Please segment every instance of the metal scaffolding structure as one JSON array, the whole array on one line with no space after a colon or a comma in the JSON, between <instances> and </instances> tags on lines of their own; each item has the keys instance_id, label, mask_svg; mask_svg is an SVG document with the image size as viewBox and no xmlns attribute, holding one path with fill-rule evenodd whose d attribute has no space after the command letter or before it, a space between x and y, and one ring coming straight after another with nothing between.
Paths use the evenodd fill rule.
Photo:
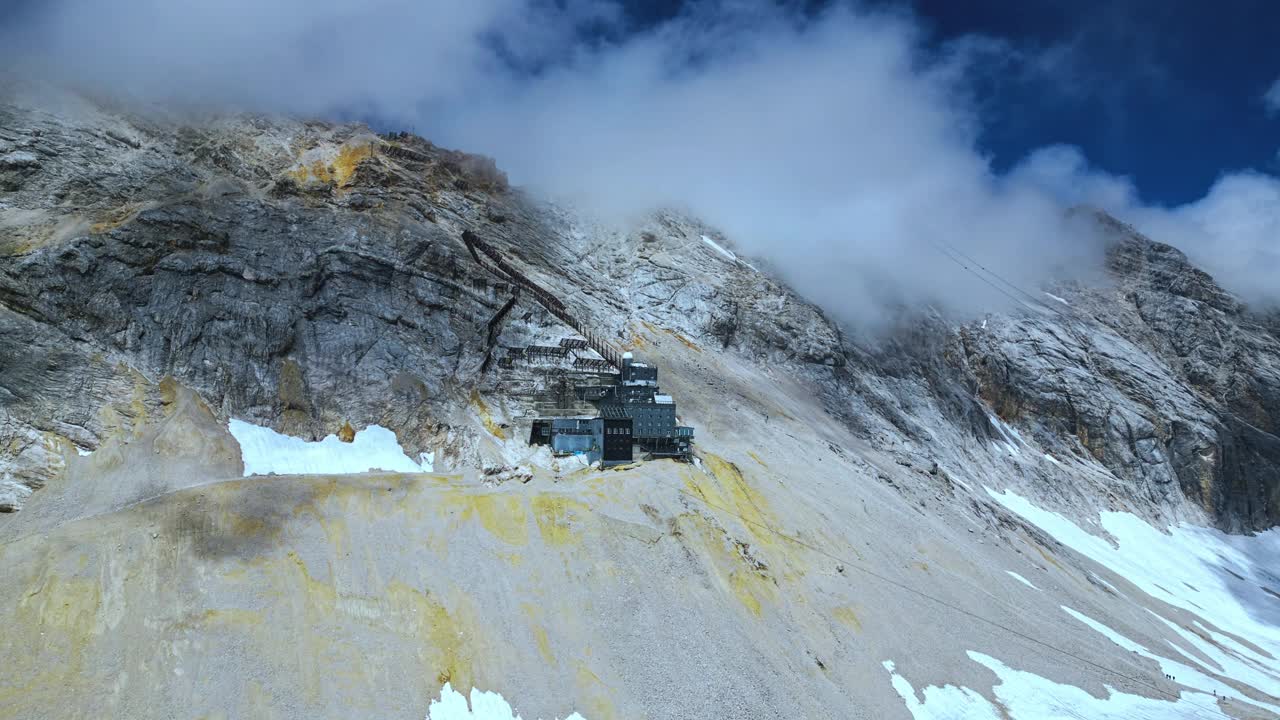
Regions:
<instances>
[{"instance_id":1,"label":"metal scaffolding structure","mask_svg":"<svg viewBox=\"0 0 1280 720\"><path fill-rule=\"evenodd\" d=\"M531 359L564 358L568 356L569 352L568 348L556 346L550 346L530 345L525 351L526 357Z\"/></svg>"},{"instance_id":2,"label":"metal scaffolding structure","mask_svg":"<svg viewBox=\"0 0 1280 720\"><path fill-rule=\"evenodd\" d=\"M510 280L515 285L528 291L538 303L560 320L583 336L587 345L614 367L621 369L623 354L602 338L594 334L586 325L571 314L560 300L551 293L530 279L504 259L501 254L468 228L462 233L462 238L469 251L477 263L499 277Z\"/></svg>"},{"instance_id":3,"label":"metal scaffolding structure","mask_svg":"<svg viewBox=\"0 0 1280 720\"><path fill-rule=\"evenodd\" d=\"M606 360L593 358L576 357L573 364L575 369L593 371L607 372L613 369L611 365Z\"/></svg>"}]
</instances>

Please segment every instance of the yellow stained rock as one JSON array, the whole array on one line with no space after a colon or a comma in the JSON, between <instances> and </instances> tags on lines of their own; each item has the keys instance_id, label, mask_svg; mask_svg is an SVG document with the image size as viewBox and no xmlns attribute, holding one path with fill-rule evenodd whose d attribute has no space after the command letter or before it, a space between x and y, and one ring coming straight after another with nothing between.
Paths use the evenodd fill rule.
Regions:
<instances>
[{"instance_id":1,"label":"yellow stained rock","mask_svg":"<svg viewBox=\"0 0 1280 720\"><path fill-rule=\"evenodd\" d=\"M507 439L507 435L506 430L493 420L490 410L479 394L478 390L473 390L471 394L471 402L486 429L493 435L498 438L503 440Z\"/></svg>"},{"instance_id":2,"label":"yellow stained rock","mask_svg":"<svg viewBox=\"0 0 1280 720\"><path fill-rule=\"evenodd\" d=\"M616 717L616 711L608 695L609 689L598 676L584 663L578 660L576 673L577 683L580 697L586 708L586 715L593 720L611 720ZM588 648L587 655L591 654Z\"/></svg>"},{"instance_id":3,"label":"yellow stained rock","mask_svg":"<svg viewBox=\"0 0 1280 720\"><path fill-rule=\"evenodd\" d=\"M434 677L429 678L437 684L430 690L435 693L441 684L449 682L460 692L466 693L474 683L472 638L465 624L460 621L430 595L398 581L393 581L387 585L387 595L392 606L407 611L404 618L412 620L416 636L425 642L424 650L426 663L434 672Z\"/></svg>"},{"instance_id":4,"label":"yellow stained rock","mask_svg":"<svg viewBox=\"0 0 1280 720\"><path fill-rule=\"evenodd\" d=\"M724 530L700 513L684 513L676 519L682 527L682 532L699 539L712 570L722 583L722 588L732 594L754 617L762 617L765 604L777 604L777 586L767 569L751 560Z\"/></svg>"},{"instance_id":5,"label":"yellow stained rock","mask_svg":"<svg viewBox=\"0 0 1280 720\"><path fill-rule=\"evenodd\" d=\"M862 631L862 623L857 613L855 606L842 606L834 609L832 613L836 620L842 624L858 632Z\"/></svg>"},{"instance_id":6,"label":"yellow stained rock","mask_svg":"<svg viewBox=\"0 0 1280 720\"><path fill-rule=\"evenodd\" d=\"M769 529L777 527L767 502L761 494L749 485L737 465L711 453L705 453L701 456L708 473L683 470L686 490L720 512L728 512L742 520L759 545L771 548L777 544L779 537Z\"/></svg>"},{"instance_id":7,"label":"yellow stained rock","mask_svg":"<svg viewBox=\"0 0 1280 720\"><path fill-rule=\"evenodd\" d=\"M374 156L376 147L372 141L364 140L356 140L344 144L335 150L314 150L304 154L303 160L288 173L298 184L307 184L313 181L342 188L349 186L360 163ZM315 157L319 155L318 159L308 161L307 157Z\"/></svg>"},{"instance_id":8,"label":"yellow stained rock","mask_svg":"<svg viewBox=\"0 0 1280 720\"><path fill-rule=\"evenodd\" d=\"M445 514L455 514L462 523L476 519L485 530L505 543L514 546L524 546L528 540L528 514L523 498L517 495L498 493L476 494L471 491L450 489L438 505L438 512Z\"/></svg>"},{"instance_id":9,"label":"yellow stained rock","mask_svg":"<svg viewBox=\"0 0 1280 720\"><path fill-rule=\"evenodd\" d=\"M354 440L356 432L349 422L345 422L338 431L337 436L340 441L346 443L352 443Z\"/></svg>"},{"instance_id":10,"label":"yellow stained rock","mask_svg":"<svg viewBox=\"0 0 1280 720\"><path fill-rule=\"evenodd\" d=\"M575 532L573 526L589 513L589 508L583 503L558 495L543 494L534 497L532 501L534 515L542 538L545 543L552 546L561 547L579 543L581 539Z\"/></svg>"}]
</instances>

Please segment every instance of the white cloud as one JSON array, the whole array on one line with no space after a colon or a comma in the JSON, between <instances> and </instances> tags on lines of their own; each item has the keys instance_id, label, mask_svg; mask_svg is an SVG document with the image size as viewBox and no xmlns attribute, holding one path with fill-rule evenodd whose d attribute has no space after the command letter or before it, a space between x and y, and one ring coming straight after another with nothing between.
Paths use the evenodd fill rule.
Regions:
<instances>
[{"instance_id":1,"label":"white cloud","mask_svg":"<svg viewBox=\"0 0 1280 720\"><path fill-rule=\"evenodd\" d=\"M1053 145L1035 151L1009 173L1009 181L1015 184L1025 182L1040 188L1069 206L1086 205L1110 209L1129 208L1138 204L1137 190L1130 180L1093 170L1078 147L1064 145Z\"/></svg>"},{"instance_id":2,"label":"white cloud","mask_svg":"<svg viewBox=\"0 0 1280 720\"><path fill-rule=\"evenodd\" d=\"M1280 113L1280 79L1277 79L1270 87L1263 97L1264 104L1269 114Z\"/></svg>"},{"instance_id":3,"label":"white cloud","mask_svg":"<svg viewBox=\"0 0 1280 720\"><path fill-rule=\"evenodd\" d=\"M744 252L767 257L799 289L846 321L868 327L884 320L886 308L928 303L966 314L999 307L1010 301L938 250L939 243L954 246L1022 287L1095 266L1100 254L1092 238L1065 223L1059 211L1063 202L1086 201L1128 211L1141 208L1129 181L1092 171L1077 150L1053 147L1034 154L1016 172L1000 177L976 148L981 120L972 109L965 75L973 63L1000 62L1001 45L970 38L937 53L925 51L912 18L839 7L814 17L746 7L745 3L707 2L643 34L595 33L584 42L581 27L619 28L621 14L615 4L532 0L419 1L381 0L355 5L343 0L198 0L178 4L159 0L56 0L37 12L37 19L0 32L0 66L69 79L98 90L187 105L381 117L445 144L494 155L515 180L619 218L659 207L685 207L727 232ZM1181 236L1203 238L1195 223L1226 233L1232 203L1219 199L1220 212L1167 212Z\"/></svg>"},{"instance_id":4,"label":"white cloud","mask_svg":"<svg viewBox=\"0 0 1280 720\"><path fill-rule=\"evenodd\" d=\"M1221 177L1202 199L1174 209L1138 208L1130 211L1134 224L1151 236L1182 248L1192 260L1249 303L1271 307L1280 306L1280 178L1256 172L1238 172Z\"/></svg>"},{"instance_id":5,"label":"white cloud","mask_svg":"<svg viewBox=\"0 0 1280 720\"><path fill-rule=\"evenodd\" d=\"M1247 302L1262 307L1280 306L1280 193L1280 178L1255 171L1241 171L1221 176L1202 199L1172 208L1142 204L1131 181L1091 169L1079 149L1057 146L1036 151L1008 175L1012 182L1034 184L1069 205L1084 204L1102 208L1130 223L1150 237L1182 249L1193 262Z\"/></svg>"},{"instance_id":6,"label":"white cloud","mask_svg":"<svg viewBox=\"0 0 1280 720\"><path fill-rule=\"evenodd\" d=\"M868 321L888 304L931 302L970 312L1008 301L935 249L937 243L956 245L1015 282L1032 285L1076 260L1080 245L1070 242L1056 202L1033 186L1002 182L974 149L978 122L964 103L960 59L925 57L910 23L899 18L834 11L811 23L756 15L726 37L721 25L689 19L621 45L585 55L511 94L465 109L444 132L454 143L490 149L517 178L602 210L620 212L657 206L687 206L727 232L745 252L766 255L800 289L845 319Z\"/></svg>"},{"instance_id":7,"label":"white cloud","mask_svg":"<svg viewBox=\"0 0 1280 720\"><path fill-rule=\"evenodd\" d=\"M349 111L407 121L421 117L429 108L486 86L495 77L495 46L516 58L536 57L563 45L579 22L609 18L581 1L535 7L526 0L470 0L460 3L443 0L369 0L359 3L337 0L192 0L184 3L165 0L53 0L29 12L24 21L0 29L0 55L12 72L74 83L82 88L159 102L197 107L254 109L319 114Z\"/></svg>"}]
</instances>

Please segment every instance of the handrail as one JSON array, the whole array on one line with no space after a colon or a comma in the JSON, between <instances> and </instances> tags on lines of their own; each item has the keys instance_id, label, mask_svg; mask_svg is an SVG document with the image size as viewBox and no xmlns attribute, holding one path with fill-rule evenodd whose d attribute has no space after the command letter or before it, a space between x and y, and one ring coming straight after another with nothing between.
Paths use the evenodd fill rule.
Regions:
<instances>
[{"instance_id":1,"label":"handrail","mask_svg":"<svg viewBox=\"0 0 1280 720\"><path fill-rule=\"evenodd\" d=\"M503 256L469 228L462 232L462 238L468 249L479 265L496 274L502 273L519 286L528 290L538 302L554 316L579 333L586 339L589 347L616 368L621 369L621 354L606 341L597 336L569 312L557 297L530 279L522 272L508 263ZM491 268L481 259L481 255L487 257L497 269Z\"/></svg>"},{"instance_id":2,"label":"handrail","mask_svg":"<svg viewBox=\"0 0 1280 720\"><path fill-rule=\"evenodd\" d=\"M516 288L511 297L490 320L488 324L488 346L492 349L496 340L498 331L503 320L516 304L519 298L519 288Z\"/></svg>"}]
</instances>

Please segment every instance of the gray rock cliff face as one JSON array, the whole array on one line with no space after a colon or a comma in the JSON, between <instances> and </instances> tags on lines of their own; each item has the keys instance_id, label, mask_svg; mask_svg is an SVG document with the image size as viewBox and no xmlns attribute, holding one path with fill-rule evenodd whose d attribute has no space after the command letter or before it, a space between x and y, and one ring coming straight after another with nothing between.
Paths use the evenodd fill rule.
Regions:
<instances>
[{"instance_id":1,"label":"gray rock cliff face","mask_svg":"<svg viewBox=\"0 0 1280 720\"><path fill-rule=\"evenodd\" d=\"M358 129L247 122L205 128L147 127L75 106L62 115L34 113L10 106L0 111L5 136L42 160L6 172L0 275L0 327L13 342L0 349L7 428L26 439L10 446L8 459L26 485L38 485L45 463L38 438L53 433L90 450L114 427L100 409L133 391L109 371L113 363L123 363L154 380L170 374L197 388L224 414L256 418L302 436L323 435L345 422L382 422L403 431L406 444L421 443L435 428L459 385L474 383L481 356L479 327L496 306L492 284L464 259L449 206L467 207L461 187L472 180L454 155L427 147L417 170L427 176L406 195L387 190L382 172L405 172L401 165L376 159L374 148L392 150L395 146ZM321 144L333 154L293 164L293 155ZM444 200L431 204L425 194L447 183Z\"/></svg>"},{"instance_id":2,"label":"gray rock cliff face","mask_svg":"<svg viewBox=\"0 0 1280 720\"><path fill-rule=\"evenodd\" d=\"M660 328L699 348L728 353L803 381L837 419L877 445L929 462L981 463L974 449L1002 439L989 414L1029 432L1046 448L1098 468L1108 476L1108 492L1160 511L1203 512L1226 529L1268 528L1280 518L1280 346L1273 319L1253 315L1178 252L1101 217L1113 236L1107 288L1063 287L1017 311L962 325L935 316L913 319L908 330L869 340L853 337L767 272L720 254L699 236L732 242L689 218L664 212L629 230L608 226L512 191L490 160L444 150L411 136L379 137L361 127L237 117L198 126L144 120L65 98L53 111L17 100L0 107L0 186L0 330L8 340L0 350L0 447L9 509L58 472L69 446L90 450L113 433L126 432L159 407L158 380L171 375L202 395L220 417L243 417L308 439L375 421L393 429L409 451L438 449L446 465L485 462L476 431L464 419L473 389L513 399L509 421L534 410L517 402L516 382L492 364L506 349L569 334L535 302L523 297L492 339L486 327L513 291L476 264L458 238L468 228L482 236L619 347L636 347L646 328Z\"/></svg>"},{"instance_id":3,"label":"gray rock cliff face","mask_svg":"<svg viewBox=\"0 0 1280 720\"><path fill-rule=\"evenodd\" d=\"M1052 315L994 320L985 331L970 327L962 333L967 362L978 382L980 395L1004 418L1032 427L1046 445L1070 453L1087 453L1124 481L1135 496L1157 504L1186 500L1199 505L1222 526L1236 530L1270 528L1280 516L1280 498L1277 494L1277 400L1280 396L1280 343L1278 336L1172 247L1153 242L1104 215L1100 221L1115 234L1107 261L1113 285L1106 288L1066 288L1059 291L1071 305L1055 304Z\"/></svg>"}]
</instances>

